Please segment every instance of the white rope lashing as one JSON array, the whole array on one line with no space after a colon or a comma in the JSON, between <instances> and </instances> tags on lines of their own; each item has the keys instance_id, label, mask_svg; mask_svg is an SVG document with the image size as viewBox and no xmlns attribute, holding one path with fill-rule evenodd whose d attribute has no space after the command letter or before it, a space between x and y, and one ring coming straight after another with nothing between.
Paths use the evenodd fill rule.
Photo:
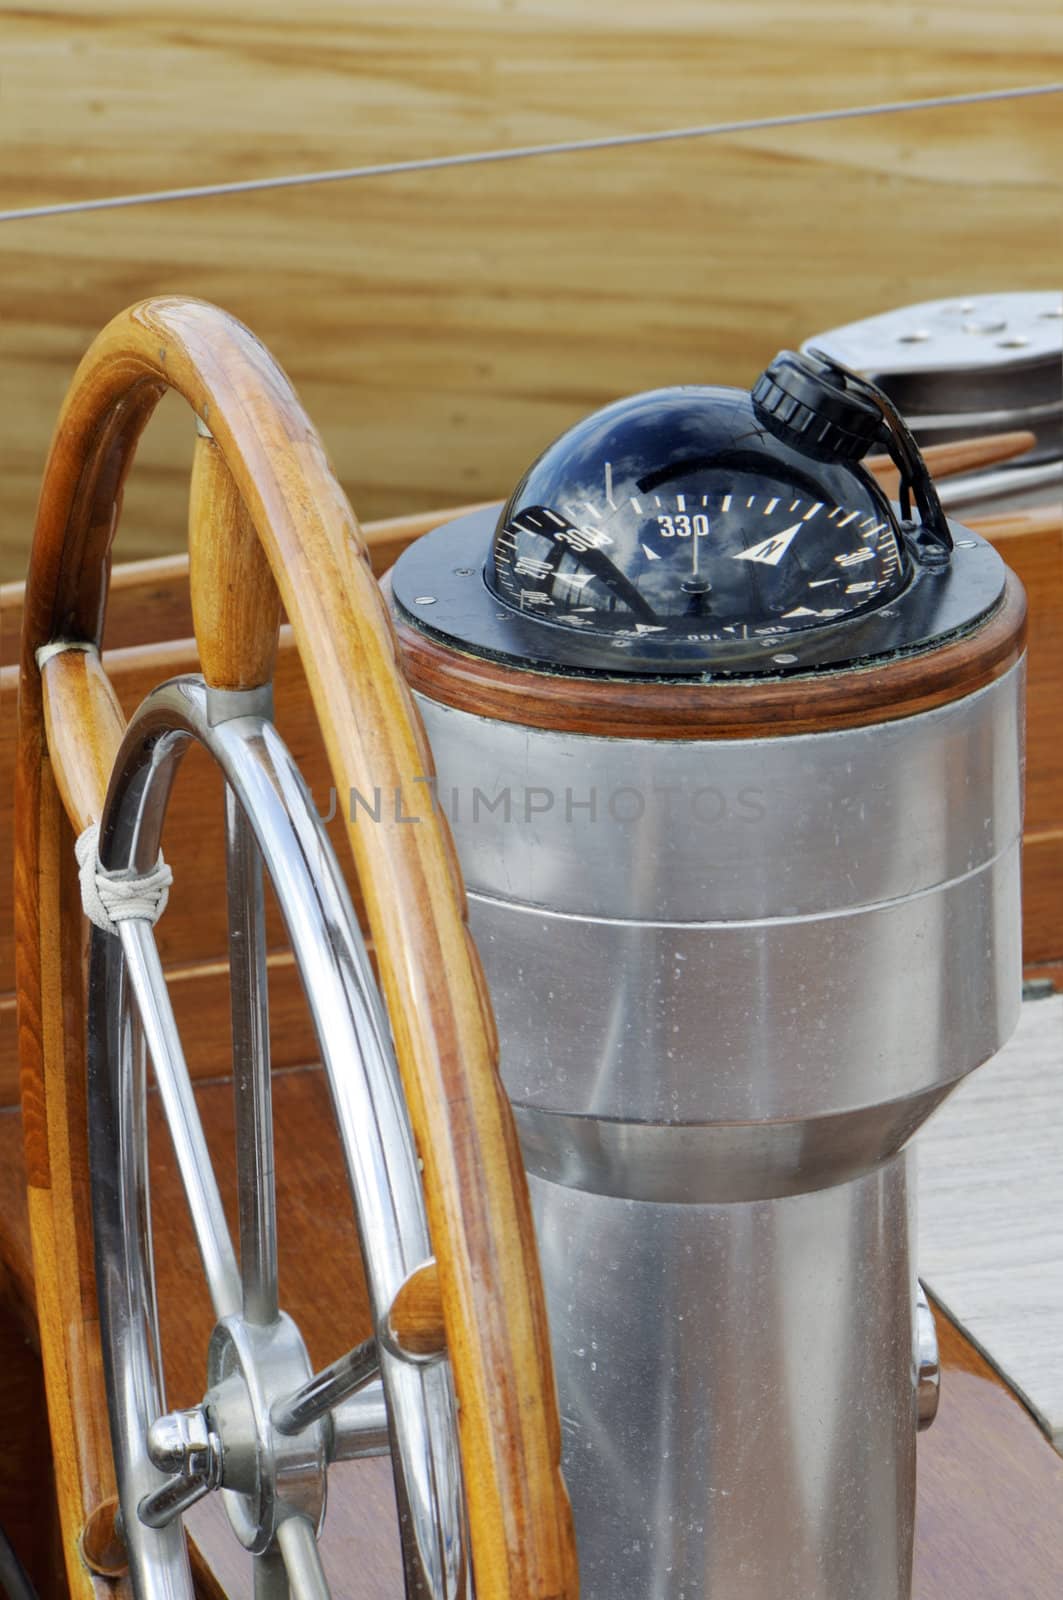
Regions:
<instances>
[{"instance_id":1,"label":"white rope lashing","mask_svg":"<svg viewBox=\"0 0 1063 1600\"><path fill-rule=\"evenodd\" d=\"M172 872L160 851L155 867L140 875L129 872L109 873L100 865L98 853L98 823L91 823L78 837L75 848L78 863L83 909L89 920L102 931L117 934L121 921L140 920L154 925L165 910L172 881Z\"/></svg>"}]
</instances>

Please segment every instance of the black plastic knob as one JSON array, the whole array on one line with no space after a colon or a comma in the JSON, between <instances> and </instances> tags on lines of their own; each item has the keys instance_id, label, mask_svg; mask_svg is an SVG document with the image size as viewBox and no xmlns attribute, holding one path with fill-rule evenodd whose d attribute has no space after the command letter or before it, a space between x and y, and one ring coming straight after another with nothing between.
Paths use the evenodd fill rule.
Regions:
<instances>
[{"instance_id":1,"label":"black plastic knob","mask_svg":"<svg viewBox=\"0 0 1063 1600\"><path fill-rule=\"evenodd\" d=\"M779 438L820 461L857 462L876 444L884 442L883 416L878 406L865 394L856 389L847 374L817 356L786 351L780 352L752 387L751 395L758 418Z\"/></svg>"}]
</instances>

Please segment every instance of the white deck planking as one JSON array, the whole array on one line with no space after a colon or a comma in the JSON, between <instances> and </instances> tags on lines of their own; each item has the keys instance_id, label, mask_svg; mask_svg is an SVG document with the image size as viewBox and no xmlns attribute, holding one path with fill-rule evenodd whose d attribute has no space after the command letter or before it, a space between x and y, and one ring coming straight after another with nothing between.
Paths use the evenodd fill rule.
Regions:
<instances>
[{"instance_id":1,"label":"white deck planking","mask_svg":"<svg viewBox=\"0 0 1063 1600\"><path fill-rule=\"evenodd\" d=\"M918 1271L930 1290L1029 1405L1058 1449L1063 1453L1063 994L1025 1002L1016 1035L1003 1051L962 1085L915 1140L918 1180L919 1231Z\"/></svg>"}]
</instances>

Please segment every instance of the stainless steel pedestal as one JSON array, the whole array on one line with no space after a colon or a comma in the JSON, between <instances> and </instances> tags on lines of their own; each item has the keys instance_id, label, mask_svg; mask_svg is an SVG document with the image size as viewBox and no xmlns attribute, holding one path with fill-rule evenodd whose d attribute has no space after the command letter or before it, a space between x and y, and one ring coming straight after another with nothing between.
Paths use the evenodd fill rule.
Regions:
<instances>
[{"instance_id":1,"label":"stainless steel pedestal","mask_svg":"<svg viewBox=\"0 0 1063 1600\"><path fill-rule=\"evenodd\" d=\"M903 1153L862 1178L781 1200L687 1205L621 1200L531 1179L562 1403L565 1471L576 1514L583 1593L600 1596L777 1600L907 1596L910 1570L916 1434L906 1161Z\"/></svg>"},{"instance_id":2,"label":"stainless steel pedestal","mask_svg":"<svg viewBox=\"0 0 1063 1600\"><path fill-rule=\"evenodd\" d=\"M549 1306L584 1597L609 1600L907 1600L910 1588L916 1413L914 1282L903 1145L952 1086L1006 1041L1019 1011L1022 665L975 693L928 712L849 730L762 739L656 741L561 734L478 717L419 698L438 769L438 800L452 822L501 1035L503 1075L516 1111L532 1187Z\"/></svg>"}]
</instances>

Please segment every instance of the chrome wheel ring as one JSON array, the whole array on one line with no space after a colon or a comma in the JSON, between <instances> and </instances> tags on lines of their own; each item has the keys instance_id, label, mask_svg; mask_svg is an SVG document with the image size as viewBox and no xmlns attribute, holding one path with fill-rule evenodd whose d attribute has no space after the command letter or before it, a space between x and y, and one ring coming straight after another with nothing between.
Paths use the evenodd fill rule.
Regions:
<instances>
[{"instance_id":1,"label":"chrome wheel ring","mask_svg":"<svg viewBox=\"0 0 1063 1600\"><path fill-rule=\"evenodd\" d=\"M269 691L208 691L199 678L182 678L154 690L131 721L116 764L100 831L100 860L106 872L142 872L156 861L169 794L180 759L193 740L206 748L226 777L228 858L241 1242L239 1265L226 1227L151 928L136 920L92 937L89 998L89 1137L98 1288L113 1445L131 1573L138 1600L188 1600L192 1590L179 1513L210 1489L223 1487L236 1534L256 1557L256 1592L316 1596L326 1592L314 1537L324 1510L327 1461L391 1449L408 1591L457 1600L471 1591L450 1364L409 1359L384 1336L312 1378L298 1331L278 1307L261 866L272 881L305 990L332 1099L358 1222L373 1319L382 1336L398 1289L431 1257L418 1166L386 1020L343 878L308 792L272 722ZM217 1318L204 1405L192 1413L166 1414L152 1256L146 1130L146 1055L151 1057Z\"/></svg>"}]
</instances>

